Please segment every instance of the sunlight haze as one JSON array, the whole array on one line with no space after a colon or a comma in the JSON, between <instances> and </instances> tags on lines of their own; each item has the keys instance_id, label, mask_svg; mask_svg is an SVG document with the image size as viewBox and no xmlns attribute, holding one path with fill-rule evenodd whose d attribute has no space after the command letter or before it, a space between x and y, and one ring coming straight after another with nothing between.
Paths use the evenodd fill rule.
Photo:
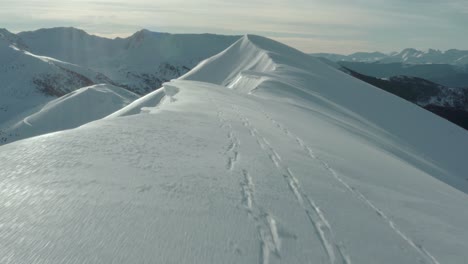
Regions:
<instances>
[{"instance_id":1,"label":"sunlight haze","mask_svg":"<svg viewBox=\"0 0 468 264\"><path fill-rule=\"evenodd\" d=\"M28 31L46 27L69 26L81 28L89 33L107 37L126 37L143 28L159 32L182 33L255 34L267 36L286 43L306 52L325 52L348 53L359 51L381 51L388 52L410 47L421 49L436 48L436 49L465 48L468 41L465 24L468 24L468 5L465 0L432 1L372 0L333 1L302 0L280 1L276 0L266 1L259 0L247 1L202 0L198 1L164 0L153 1L139 0L133 1L111 0L100 0L88 1L74 0L60 1L56 0L46 1L29 0L7 1L3 0L0 16L0 27L4 27L13 32Z\"/></svg>"}]
</instances>

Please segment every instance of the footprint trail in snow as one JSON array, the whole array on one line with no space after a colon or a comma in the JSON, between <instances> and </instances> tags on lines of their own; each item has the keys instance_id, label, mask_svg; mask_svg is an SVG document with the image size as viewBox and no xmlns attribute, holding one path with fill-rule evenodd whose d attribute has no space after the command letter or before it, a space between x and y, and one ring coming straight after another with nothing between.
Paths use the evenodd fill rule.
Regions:
<instances>
[{"instance_id":1,"label":"footprint trail in snow","mask_svg":"<svg viewBox=\"0 0 468 264\"><path fill-rule=\"evenodd\" d=\"M417 244L406 234L379 208L362 193L357 189L351 186L323 159L316 154L311 147L306 144L304 140L294 134L282 124L270 117L266 112L262 110L263 114L271 121L273 125L282 131L289 137L295 141L307 155L310 158L318 162L331 176L351 193L371 209L376 212L379 217L381 217L386 224L412 248L419 254L423 263L440 264L436 258L421 245Z\"/></svg>"},{"instance_id":2,"label":"footprint trail in snow","mask_svg":"<svg viewBox=\"0 0 468 264\"><path fill-rule=\"evenodd\" d=\"M254 137L259 146L263 149L276 168L283 177L288 185L288 187L304 211L306 216L316 233L327 255L330 264L340 263L343 264L351 264L350 258L344 253L343 246L335 240L330 224L321 210L311 198L303 191L300 183L291 170L285 163L277 151L272 146L265 137L263 137L255 127L251 123L247 117L243 116L234 106L234 108L245 127L249 130L250 134Z\"/></svg>"}]
</instances>

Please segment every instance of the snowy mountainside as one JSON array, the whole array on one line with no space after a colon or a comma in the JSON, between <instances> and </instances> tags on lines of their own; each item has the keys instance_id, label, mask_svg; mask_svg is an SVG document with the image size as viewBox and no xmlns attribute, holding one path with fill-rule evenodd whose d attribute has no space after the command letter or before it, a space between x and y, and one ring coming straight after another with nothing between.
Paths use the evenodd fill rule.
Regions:
<instances>
[{"instance_id":1,"label":"snowy mountainside","mask_svg":"<svg viewBox=\"0 0 468 264\"><path fill-rule=\"evenodd\" d=\"M0 78L2 81L0 85L0 127L3 127L7 121L11 121L21 115L51 100L56 96L60 96L79 88L97 83L101 83L112 82L101 74L79 66L57 60L52 58L36 55L15 46L7 39L0 37Z\"/></svg>"},{"instance_id":2,"label":"snowy mountainside","mask_svg":"<svg viewBox=\"0 0 468 264\"><path fill-rule=\"evenodd\" d=\"M407 48L399 52L394 52L389 54L385 54L380 52L359 52L348 55L344 55L327 53L315 53L310 55L319 57L323 57L333 61L367 62L369 63L373 62L390 63L400 62L410 64L441 64L464 65L468 64L468 50L462 50L452 49L445 51L430 49L426 51L423 51L411 48Z\"/></svg>"},{"instance_id":3,"label":"snowy mountainside","mask_svg":"<svg viewBox=\"0 0 468 264\"><path fill-rule=\"evenodd\" d=\"M414 111L415 106L410 105L402 99L392 96L383 102L380 98L388 94L372 86L362 82L347 74L312 57L306 56L301 52L279 43L258 36L247 36L225 51L201 63L189 73L181 77L181 79L208 82L249 93L253 93L258 96L265 94L269 97L276 92L279 98L293 99L307 104L311 101L354 120L354 121L376 129L376 133L382 133L405 139L416 148L431 153L430 146L426 145L425 139L413 130L432 130L424 133L437 137L438 131L431 124L433 118L439 118L429 114L420 122L415 123L414 120L421 119L419 111ZM401 120L393 118L396 113L385 110L405 105L397 111L401 113L407 112L407 117ZM444 156L437 153L432 153L432 160L446 160ZM446 142L432 143L444 147ZM455 175L461 175L462 171L457 171ZM415 129L402 129L401 126L411 128ZM265 46L269 49L258 48ZM421 128L415 128L417 124ZM448 166L454 168L458 166Z\"/></svg>"},{"instance_id":4,"label":"snowy mountainside","mask_svg":"<svg viewBox=\"0 0 468 264\"><path fill-rule=\"evenodd\" d=\"M376 78L362 74L345 67L334 65L339 69L359 79L418 105L468 130L468 89L447 87L424 79L408 76L396 76L388 78ZM325 58L320 59L327 62Z\"/></svg>"},{"instance_id":5,"label":"snowy mountainside","mask_svg":"<svg viewBox=\"0 0 468 264\"><path fill-rule=\"evenodd\" d=\"M401 76L395 76L385 80L381 80L385 82L390 82L395 86L399 86L400 88L409 87L406 91L410 95L408 99L421 106L434 105L444 107L456 108L461 110L468 111L468 90L461 88L452 88L437 84L417 77Z\"/></svg>"},{"instance_id":6,"label":"snowy mountainside","mask_svg":"<svg viewBox=\"0 0 468 264\"><path fill-rule=\"evenodd\" d=\"M73 129L19 141L0 147L2 199L9 202L1 210L0 218L5 228L0 231L0 254L13 263L40 261L50 263L72 262L117 263L324 263L328 264L377 263L463 263L467 257L468 229L466 163L468 136L464 130L410 103L356 79L301 52L262 37L245 36L221 53L201 63L186 75L143 97L107 118Z\"/></svg>"},{"instance_id":7,"label":"snowy mountainside","mask_svg":"<svg viewBox=\"0 0 468 264\"><path fill-rule=\"evenodd\" d=\"M82 30L71 28L53 28L27 32L22 32L17 35L29 45L31 52L55 58L89 68L102 73L113 80L115 84L140 94L146 94L161 86L162 83L178 77L187 72L203 59L214 55L223 50L239 38L238 36L225 36L209 34L173 34L152 32L147 30L141 30L127 38L108 39L87 34Z\"/></svg>"},{"instance_id":8,"label":"snowy mountainside","mask_svg":"<svg viewBox=\"0 0 468 264\"><path fill-rule=\"evenodd\" d=\"M41 55L52 57L59 60L85 66L92 64L97 60L106 60L118 55L120 50L125 43L124 39L118 38L114 40L91 35L80 29L60 27L57 28L48 28L31 31L21 32L17 34L29 47L31 52Z\"/></svg>"},{"instance_id":9,"label":"snowy mountainside","mask_svg":"<svg viewBox=\"0 0 468 264\"><path fill-rule=\"evenodd\" d=\"M41 109L37 112L26 117L22 120L4 131L0 139L0 145L21 139L58 131L74 128L79 126L102 118L126 106L138 98L139 96L128 91L122 88L106 84L101 84L78 89L48 103Z\"/></svg>"},{"instance_id":10,"label":"snowy mountainside","mask_svg":"<svg viewBox=\"0 0 468 264\"><path fill-rule=\"evenodd\" d=\"M156 33L145 30L140 31L128 38L108 39L90 35L81 30L73 28L53 28L15 34L4 29L0 29L0 78L3 82L0 86L0 132L5 140L8 131L18 122L41 109L47 102L80 88L96 84L109 84L122 87L140 94L145 94L159 87L164 82L182 75L188 71L201 60L222 50L239 38L234 36L222 36L207 34L176 34ZM26 133L32 136L36 133Z\"/></svg>"}]
</instances>

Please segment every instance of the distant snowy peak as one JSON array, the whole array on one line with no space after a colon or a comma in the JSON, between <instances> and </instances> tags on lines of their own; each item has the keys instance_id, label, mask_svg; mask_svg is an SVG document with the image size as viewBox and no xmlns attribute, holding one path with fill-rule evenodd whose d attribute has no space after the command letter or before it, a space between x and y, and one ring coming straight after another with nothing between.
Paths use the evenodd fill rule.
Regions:
<instances>
[{"instance_id":1,"label":"distant snowy peak","mask_svg":"<svg viewBox=\"0 0 468 264\"><path fill-rule=\"evenodd\" d=\"M377 61L383 59L387 56L386 54L379 52L365 53L367 52L358 52L351 55L353 61L368 61L366 62Z\"/></svg>"},{"instance_id":2,"label":"distant snowy peak","mask_svg":"<svg viewBox=\"0 0 468 264\"><path fill-rule=\"evenodd\" d=\"M24 43L22 39L16 35L3 28L0 28L0 41L1 43L2 41L3 45L12 45L18 48L19 49L27 50L28 48L28 46ZM2 44L0 43L0 44L1 46Z\"/></svg>"},{"instance_id":3,"label":"distant snowy peak","mask_svg":"<svg viewBox=\"0 0 468 264\"><path fill-rule=\"evenodd\" d=\"M32 31L26 31L16 34L21 38L27 42L34 40L42 40L46 38L53 42L59 39L67 43L75 41L79 41L93 39L97 40L98 39L105 40L106 38L101 37L89 34L86 32L84 30L72 27L56 27L52 28L44 28Z\"/></svg>"},{"instance_id":4,"label":"distant snowy peak","mask_svg":"<svg viewBox=\"0 0 468 264\"><path fill-rule=\"evenodd\" d=\"M121 49L124 44L124 39L117 39L113 40L88 34L82 30L74 28L50 28L48 29L40 29L35 31L21 32L17 34L30 48L30 51L36 54L55 58L64 61L88 67L96 62L96 60L101 61L118 56Z\"/></svg>"},{"instance_id":5,"label":"distant snowy peak","mask_svg":"<svg viewBox=\"0 0 468 264\"><path fill-rule=\"evenodd\" d=\"M350 55L345 55L322 53L316 53L311 55L326 58L333 61L342 61L365 62L379 62L383 63L400 62L412 64L446 64L461 65L468 64L468 50L462 50L452 49L445 51L430 49L426 51L423 51L412 48L408 48L398 52L394 52L387 54L376 52L369 53L363 52L354 53Z\"/></svg>"},{"instance_id":6,"label":"distant snowy peak","mask_svg":"<svg viewBox=\"0 0 468 264\"><path fill-rule=\"evenodd\" d=\"M125 46L126 49L134 48L138 48L140 46L146 41L149 39L154 39L159 38L165 36L169 36L170 34L169 33L165 33L153 32L146 29L141 29L143 30L138 31L132 35L130 37L126 38L127 42Z\"/></svg>"}]
</instances>

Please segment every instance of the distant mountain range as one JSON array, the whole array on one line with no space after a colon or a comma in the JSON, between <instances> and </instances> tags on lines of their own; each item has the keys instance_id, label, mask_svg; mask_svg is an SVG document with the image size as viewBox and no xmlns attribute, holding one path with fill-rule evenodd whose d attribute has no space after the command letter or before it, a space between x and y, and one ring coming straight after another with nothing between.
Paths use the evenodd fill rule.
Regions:
<instances>
[{"instance_id":1,"label":"distant mountain range","mask_svg":"<svg viewBox=\"0 0 468 264\"><path fill-rule=\"evenodd\" d=\"M327 53L314 53L310 55L319 57L323 57L335 62L340 61L365 62L393 63L398 62L410 64L441 64L464 65L468 64L468 50L462 50L452 49L445 51L430 49L427 51L423 51L411 48L407 48L399 52L394 52L387 54L379 52L359 52L348 55L344 55Z\"/></svg>"},{"instance_id":2,"label":"distant mountain range","mask_svg":"<svg viewBox=\"0 0 468 264\"><path fill-rule=\"evenodd\" d=\"M422 78L445 86L452 87L468 88L468 65L433 64L416 64L394 63L383 63L377 62L371 63L361 62L339 61L337 64L360 73L378 78L389 78L395 76L402 76L400 75Z\"/></svg>"},{"instance_id":3,"label":"distant mountain range","mask_svg":"<svg viewBox=\"0 0 468 264\"><path fill-rule=\"evenodd\" d=\"M418 105L468 130L468 51L450 50L443 52L432 49L426 52L413 49L406 49L400 52L388 54L377 52L368 53L360 52L349 55L327 54L322 53L312 54L333 67L340 69L359 79Z\"/></svg>"},{"instance_id":4,"label":"distant mountain range","mask_svg":"<svg viewBox=\"0 0 468 264\"><path fill-rule=\"evenodd\" d=\"M18 33L17 36L28 50L32 53L50 57L85 67L101 73L112 80L114 84L127 89L138 94L145 94L160 87L162 83L178 77L187 72L202 60L222 51L237 40L240 36L224 36L209 34L178 34L160 33L143 30L139 31L127 38L119 38L111 39L90 35L84 31L74 28L53 28L51 29L42 29L35 31Z\"/></svg>"}]
</instances>

